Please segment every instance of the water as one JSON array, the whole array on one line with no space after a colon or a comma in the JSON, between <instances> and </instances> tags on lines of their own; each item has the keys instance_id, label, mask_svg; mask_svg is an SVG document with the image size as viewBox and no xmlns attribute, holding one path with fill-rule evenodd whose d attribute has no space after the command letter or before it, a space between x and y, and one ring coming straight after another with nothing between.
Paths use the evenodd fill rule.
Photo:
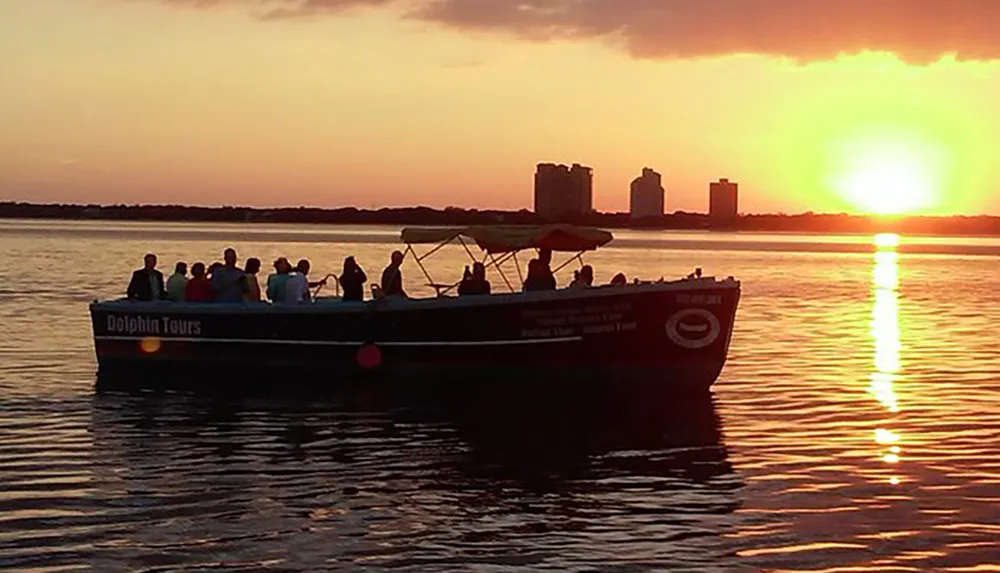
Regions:
<instances>
[{"instance_id":1,"label":"water","mask_svg":"<svg viewBox=\"0 0 1000 573\"><path fill-rule=\"evenodd\" d=\"M394 568L415 571L1000 571L1000 324L1000 239L902 239L897 254L887 239L877 254L870 237L619 232L615 246L587 256L602 283L620 269L631 275L680 277L699 265L708 274L737 276L745 284L730 360L709 401L639 405L624 413L607 408L537 408L513 400L455 407L394 401L387 395L333 398L94 393L95 368L86 302L118 294L146 251L159 252L162 268L178 260L214 262L225 245L268 262L279 255L309 257L317 273L334 270L349 253L377 277L397 229L372 227L202 226L181 224L0 222L0 324L0 571L304 571ZM456 279L466 262L457 246L432 256L427 268L436 279ZM408 290L428 292L418 268L405 267Z\"/></svg>"}]
</instances>

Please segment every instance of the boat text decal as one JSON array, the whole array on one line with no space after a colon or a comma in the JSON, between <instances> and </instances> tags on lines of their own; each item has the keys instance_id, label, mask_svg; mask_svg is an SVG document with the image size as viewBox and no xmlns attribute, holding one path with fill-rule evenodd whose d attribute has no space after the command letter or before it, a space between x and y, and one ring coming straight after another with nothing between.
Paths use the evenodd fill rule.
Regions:
<instances>
[{"instance_id":1,"label":"boat text decal","mask_svg":"<svg viewBox=\"0 0 1000 573\"><path fill-rule=\"evenodd\" d=\"M671 316L666 323L666 333L672 342L686 349L699 349L707 347L717 340L722 330L718 319L714 314L707 310L699 308L690 308L679 311Z\"/></svg>"},{"instance_id":2,"label":"boat text decal","mask_svg":"<svg viewBox=\"0 0 1000 573\"><path fill-rule=\"evenodd\" d=\"M722 304L722 295L691 294L687 293L683 293L676 296L676 303L681 304L716 305Z\"/></svg>"},{"instance_id":3,"label":"boat text decal","mask_svg":"<svg viewBox=\"0 0 1000 573\"><path fill-rule=\"evenodd\" d=\"M106 319L107 333L116 334L146 336L161 336L165 335L184 336L201 336L201 320L181 319L166 317L132 316L118 316L109 314Z\"/></svg>"},{"instance_id":4,"label":"boat text decal","mask_svg":"<svg viewBox=\"0 0 1000 573\"><path fill-rule=\"evenodd\" d=\"M593 305L582 307L572 307L550 308L524 311L522 315L526 326L521 331L521 337L558 337L634 331L638 324L627 316L632 309L632 303L615 303L617 304Z\"/></svg>"}]
</instances>

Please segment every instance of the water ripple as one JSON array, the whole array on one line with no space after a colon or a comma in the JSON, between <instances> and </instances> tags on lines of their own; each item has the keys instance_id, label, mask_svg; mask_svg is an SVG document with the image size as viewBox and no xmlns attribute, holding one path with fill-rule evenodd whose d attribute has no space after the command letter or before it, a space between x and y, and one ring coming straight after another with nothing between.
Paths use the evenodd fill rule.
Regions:
<instances>
[{"instance_id":1,"label":"water ripple","mask_svg":"<svg viewBox=\"0 0 1000 573\"><path fill-rule=\"evenodd\" d=\"M152 392L95 395L87 300L116 294L140 254L155 248L164 260L215 260L221 245L199 239L183 240L184 226L160 234L129 233L8 229L0 235L6 265L0 269L0 317L8 334L0 342L0 570L27 572L353 571L361 568L421 571L904 571L997 571L1000 510L1000 344L992 333L1000 318L995 291L1000 269L988 258L881 253L867 252L857 240L832 252L793 253L844 240L820 237L810 244L737 250L711 237L685 236L684 241L711 241L716 250L671 249L672 234L631 234L617 247L587 257L603 281L621 269L629 275L678 276L696 266L744 280L745 289L729 363L711 400L636 405L624 411L603 404L563 405L490 399L462 405L398 403L383 395L360 396L348 401L252 396L221 398ZM309 242L323 229L299 233L270 229L242 238L237 228L211 231L260 258L307 255L318 269L332 268L348 253L374 269L392 247L382 242L396 230L347 231L352 241L335 244ZM462 269L461 251L445 251L429 270L436 275ZM27 282L57 267L66 285ZM961 243L949 242L946 251L962 253Z\"/></svg>"}]
</instances>

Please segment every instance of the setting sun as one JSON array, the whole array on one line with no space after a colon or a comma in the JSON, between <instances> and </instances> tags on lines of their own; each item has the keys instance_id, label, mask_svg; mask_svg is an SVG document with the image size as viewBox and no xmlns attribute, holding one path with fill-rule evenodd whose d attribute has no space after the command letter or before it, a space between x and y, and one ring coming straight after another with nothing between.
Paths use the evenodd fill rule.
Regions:
<instances>
[{"instance_id":1,"label":"setting sun","mask_svg":"<svg viewBox=\"0 0 1000 573\"><path fill-rule=\"evenodd\" d=\"M919 166L907 162L889 158L869 158L860 163L855 172L848 174L843 183L845 196L861 209L877 214L898 214L911 212L926 207L930 201L933 191L931 183L926 174L920 172Z\"/></svg>"},{"instance_id":2,"label":"setting sun","mask_svg":"<svg viewBox=\"0 0 1000 573\"><path fill-rule=\"evenodd\" d=\"M889 137L872 138L843 144L838 150L833 186L838 193L855 208L864 212L881 215L909 214L929 210L939 202L944 184L943 154L939 148L924 141L907 138L897 134Z\"/></svg>"}]
</instances>

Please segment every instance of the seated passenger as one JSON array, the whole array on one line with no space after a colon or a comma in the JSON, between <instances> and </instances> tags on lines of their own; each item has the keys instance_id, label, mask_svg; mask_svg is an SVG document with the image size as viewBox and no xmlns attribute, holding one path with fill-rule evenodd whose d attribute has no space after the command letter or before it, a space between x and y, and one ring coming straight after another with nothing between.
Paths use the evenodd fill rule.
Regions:
<instances>
[{"instance_id":1,"label":"seated passenger","mask_svg":"<svg viewBox=\"0 0 1000 573\"><path fill-rule=\"evenodd\" d=\"M166 291L167 299L173 301L185 301L185 290L188 282L187 273L187 264L184 262L178 262L175 266L175 272L167 279L166 286Z\"/></svg>"},{"instance_id":2,"label":"seated passenger","mask_svg":"<svg viewBox=\"0 0 1000 573\"><path fill-rule=\"evenodd\" d=\"M343 267L343 273L339 278L340 284L343 289L342 301L363 301L364 297L364 285L368 279L364 271L356 262L353 256L350 256L345 259Z\"/></svg>"},{"instance_id":3,"label":"seated passenger","mask_svg":"<svg viewBox=\"0 0 1000 573\"><path fill-rule=\"evenodd\" d=\"M394 251L391 256L391 262L384 270L381 277L380 291L383 296L396 296L405 297L407 296L403 288L403 279L400 267L403 261L404 257L403 253L399 251Z\"/></svg>"},{"instance_id":4,"label":"seated passenger","mask_svg":"<svg viewBox=\"0 0 1000 573\"><path fill-rule=\"evenodd\" d=\"M224 264L214 268L211 274L212 287L214 294L214 301L219 302L236 303L243 302L245 282L243 278L244 274L243 270L237 267L237 252L231 248L227 248L224 252Z\"/></svg>"},{"instance_id":5,"label":"seated passenger","mask_svg":"<svg viewBox=\"0 0 1000 573\"><path fill-rule=\"evenodd\" d=\"M267 280L266 291L268 299L275 303L284 303L286 296L286 289L287 283L290 277L291 265L285 257L280 257L274 261L275 273L270 275Z\"/></svg>"},{"instance_id":6,"label":"seated passenger","mask_svg":"<svg viewBox=\"0 0 1000 573\"><path fill-rule=\"evenodd\" d=\"M311 302L311 296L310 287L314 285L319 286L323 281L315 283L309 283L307 276L311 266L308 260L303 259L298 262L293 273L289 275L288 281L285 286L285 298L284 302L288 304L297 304L305 302Z\"/></svg>"},{"instance_id":7,"label":"seated passenger","mask_svg":"<svg viewBox=\"0 0 1000 573\"><path fill-rule=\"evenodd\" d=\"M261 291L257 275L260 269L261 264L259 259L255 258L249 258L246 262L242 288L244 301L249 302L261 302Z\"/></svg>"},{"instance_id":8,"label":"seated passenger","mask_svg":"<svg viewBox=\"0 0 1000 573\"><path fill-rule=\"evenodd\" d=\"M185 300L189 302L212 302L214 299L211 282L206 273L205 265L200 262L196 262L191 268L192 278L188 281L185 291Z\"/></svg>"},{"instance_id":9,"label":"seated passenger","mask_svg":"<svg viewBox=\"0 0 1000 573\"><path fill-rule=\"evenodd\" d=\"M131 300L146 301L151 301L164 299L166 295L164 287L164 280L161 272L156 270L157 256L151 253L144 256L144 268L134 271L127 289L127 298Z\"/></svg>"},{"instance_id":10,"label":"seated passenger","mask_svg":"<svg viewBox=\"0 0 1000 573\"><path fill-rule=\"evenodd\" d=\"M627 285L627 278L624 273L618 272L612 279L610 283L611 286L623 286Z\"/></svg>"},{"instance_id":11,"label":"seated passenger","mask_svg":"<svg viewBox=\"0 0 1000 573\"><path fill-rule=\"evenodd\" d=\"M469 295L489 295L491 291L491 286L489 282L486 278L486 271L484 265L477 261L473 266L471 274L469 277L463 279L458 288L458 293L460 296Z\"/></svg>"},{"instance_id":12,"label":"seated passenger","mask_svg":"<svg viewBox=\"0 0 1000 573\"><path fill-rule=\"evenodd\" d=\"M584 265L577 274L575 279L568 287L572 289L577 289L586 288L592 286L594 278L593 273L593 268L589 265Z\"/></svg>"}]
</instances>

